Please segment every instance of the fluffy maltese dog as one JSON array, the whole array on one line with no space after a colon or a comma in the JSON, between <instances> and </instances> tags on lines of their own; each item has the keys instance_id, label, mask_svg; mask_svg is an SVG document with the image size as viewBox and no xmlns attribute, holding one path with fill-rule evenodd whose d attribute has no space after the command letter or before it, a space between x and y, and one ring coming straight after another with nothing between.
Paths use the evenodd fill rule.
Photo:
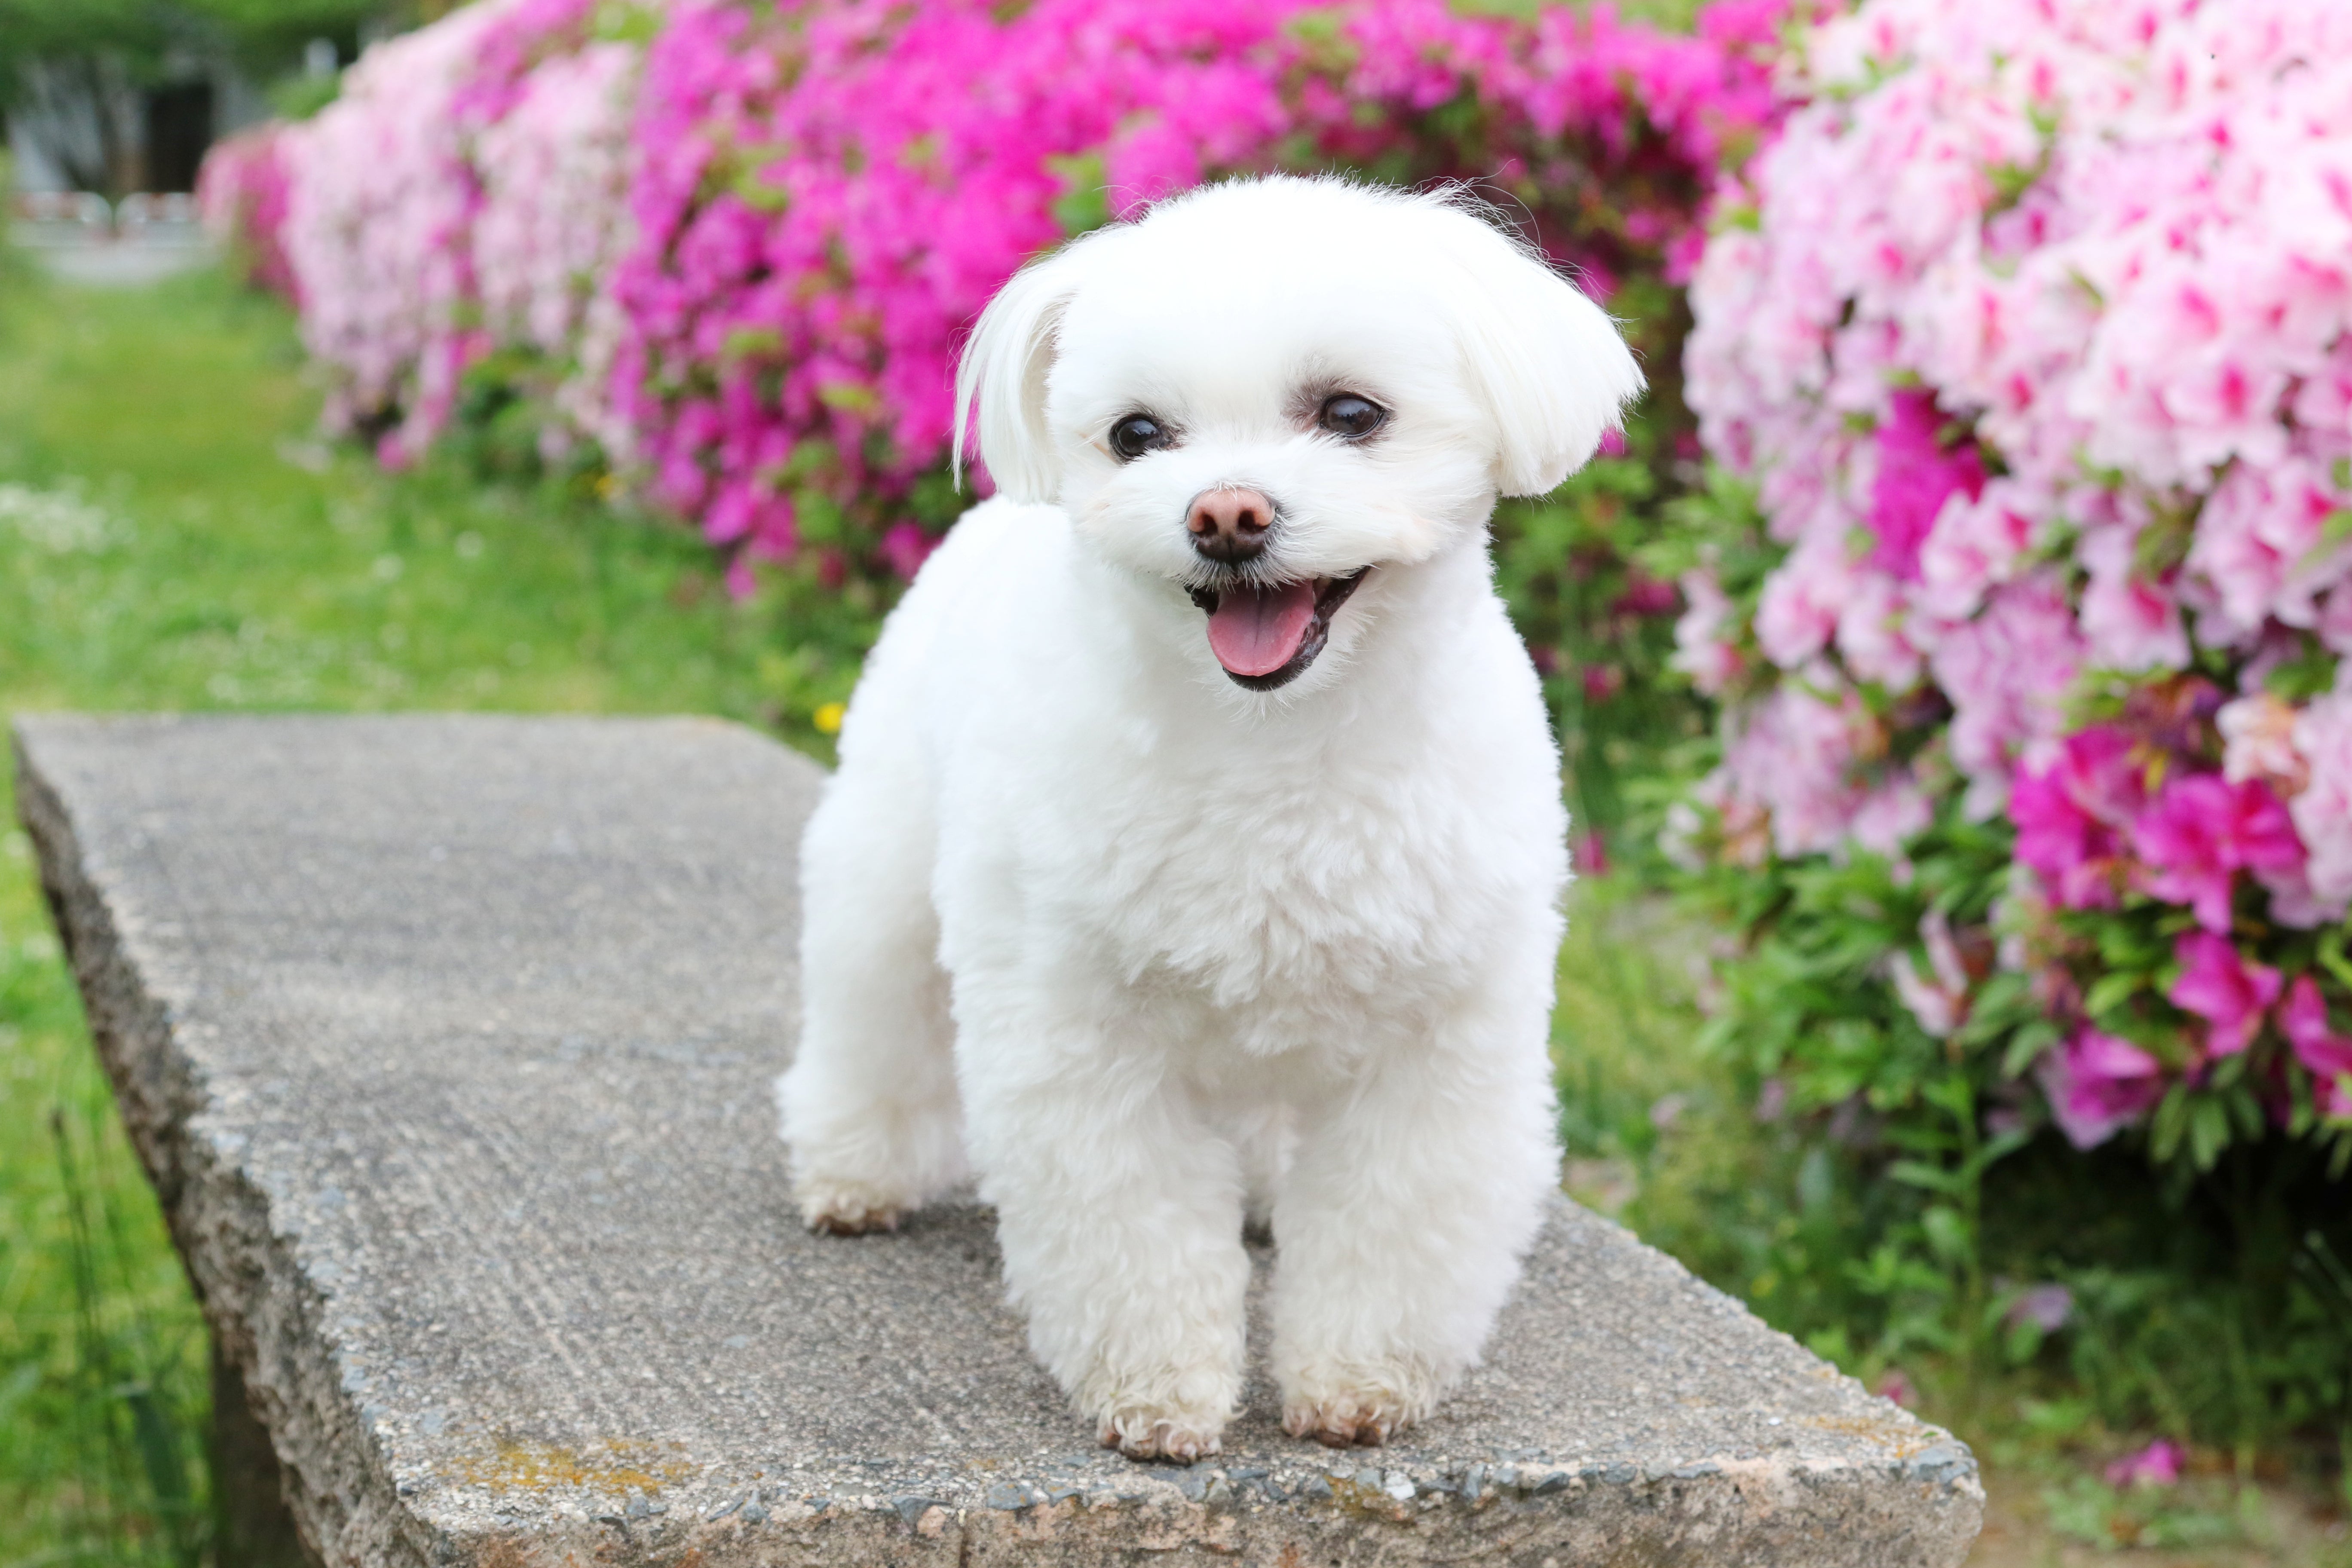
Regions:
<instances>
[{"instance_id":1,"label":"fluffy maltese dog","mask_svg":"<svg viewBox=\"0 0 2352 1568\"><path fill-rule=\"evenodd\" d=\"M1535 671L1494 590L1486 529L1496 498L1545 493L1589 458L1643 382L1611 321L1457 190L1408 195L1329 179L1265 178L1201 189L1079 239L1022 270L987 306L962 359L956 396L1000 493L961 519L891 616L848 709L835 774L804 838L803 1033L778 1092L801 1214L822 1232L874 1231L973 1173L997 1215L1005 1277L1036 1352L1110 1447L1181 1463L1214 1453L1243 1385L1247 1222L1272 1225L1272 1365L1292 1436L1376 1445L1423 1415L1481 1349L1558 1179L1547 1029L1568 864L1558 756Z\"/></svg>"}]
</instances>

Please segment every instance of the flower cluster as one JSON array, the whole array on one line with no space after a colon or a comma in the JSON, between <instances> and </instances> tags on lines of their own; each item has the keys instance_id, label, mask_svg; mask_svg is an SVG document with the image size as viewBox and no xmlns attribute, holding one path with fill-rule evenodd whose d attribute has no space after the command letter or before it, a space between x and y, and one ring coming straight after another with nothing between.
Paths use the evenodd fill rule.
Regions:
<instances>
[{"instance_id":1,"label":"flower cluster","mask_svg":"<svg viewBox=\"0 0 2352 1568\"><path fill-rule=\"evenodd\" d=\"M311 352L334 372L333 417L404 458L448 426L467 382L520 351L562 372L534 387L646 494L695 520L736 558L815 555L835 573L879 564L908 574L956 508L943 479L956 342L986 299L1022 261L1068 236L1220 172L1345 166L1383 179L1480 177L1529 210L1544 244L1636 314L1642 289L1686 273L1704 237L1697 216L1719 161L1751 145L1777 110L1770 61L1786 0L1716 0L1687 36L1620 22L1607 7L1544 6L1527 18L1465 16L1428 0L1045 0L1023 8L953 0L879 8L853 0L681 0L656 12L575 0L478 0L430 26L375 47L349 74L337 103L279 137L292 192L282 228ZM1653 355L1670 383L1680 315L1668 295Z\"/></svg>"},{"instance_id":2,"label":"flower cluster","mask_svg":"<svg viewBox=\"0 0 2352 1568\"><path fill-rule=\"evenodd\" d=\"M625 116L625 58L567 58L588 40L592 0L478 0L432 26L374 46L346 73L339 98L312 118L278 132L289 188L280 240L296 285L305 346L331 373L330 425L376 437L386 462L412 458L447 425L466 371L520 321L534 325L566 308L538 305L534 291L569 299L579 288L559 269L585 252L593 268L604 247L580 238L582 228L610 230L618 219L618 180L604 174L594 202L551 222L548 204L598 185L614 136L597 132ZM509 162L505 178L486 176L485 153ZM484 279L480 251L487 239L494 271Z\"/></svg>"},{"instance_id":3,"label":"flower cluster","mask_svg":"<svg viewBox=\"0 0 2352 1568\"><path fill-rule=\"evenodd\" d=\"M937 0L891 10L828 3L789 11L709 0L677 10L651 49L638 126L637 242L614 279L625 324L617 386L657 497L700 517L713 540L772 555L871 540L898 570L909 570L953 505L935 485L950 429L950 363L960 333L1019 263L1067 236L1223 171L1338 165L1402 178L1472 173L1526 186L1536 207L1591 213L1582 223L1546 226L1545 240L1604 289L1626 270L1667 268L1696 251L1697 202L1726 141L1752 137L1774 104L1763 59L1780 6L1748 0L1712 10L1699 37L1678 37L1557 6L1527 22L1457 16L1439 0L1364 0L1336 9L1311 0L1043 0L1006 18L984 0ZM1478 143L1436 132L1450 113Z\"/></svg>"},{"instance_id":4,"label":"flower cluster","mask_svg":"<svg viewBox=\"0 0 2352 1568\"><path fill-rule=\"evenodd\" d=\"M544 456L577 437L587 437L614 460L625 460L632 450L629 426L617 416L608 391L623 327L616 300L605 284L630 236L625 204L633 165L630 137L641 51L635 44L605 37L572 52L555 52L520 79L506 111L481 129L471 152L482 195L470 237L483 325L488 338L546 368L534 390L546 406L541 442Z\"/></svg>"},{"instance_id":5,"label":"flower cluster","mask_svg":"<svg viewBox=\"0 0 2352 1568\"><path fill-rule=\"evenodd\" d=\"M207 233L236 252L236 264L246 279L256 286L293 298L297 283L281 242L289 194L288 173L283 156L282 126L268 121L215 142L201 167L196 194L199 211Z\"/></svg>"},{"instance_id":6,"label":"flower cluster","mask_svg":"<svg viewBox=\"0 0 2352 1568\"><path fill-rule=\"evenodd\" d=\"M1806 36L1795 87L1808 100L1757 160L1696 271L1686 390L1710 455L1752 482L1764 531L1736 573L1727 541L1688 574L1678 663L1727 704L1725 756L1677 831L1738 864L1874 851L1902 864L1940 824L2013 823L2005 894L1990 916L2000 964L1893 974L1916 1020L1947 1035L1997 971L2029 977L2052 1036L2034 1069L2060 1128L2087 1147L2158 1109L2160 1147L2187 1129L2201 1160L2262 1115L2303 1127L2352 1115L2352 1041L2332 1019L2352 992L2343 948L2352 875L2352 13L2332 0L1870 1Z\"/></svg>"}]
</instances>

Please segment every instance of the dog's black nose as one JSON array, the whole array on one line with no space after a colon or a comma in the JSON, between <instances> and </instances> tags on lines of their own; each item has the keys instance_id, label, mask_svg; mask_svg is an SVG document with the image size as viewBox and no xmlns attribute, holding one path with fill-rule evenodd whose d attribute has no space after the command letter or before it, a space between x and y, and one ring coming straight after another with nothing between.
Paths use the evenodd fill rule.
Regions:
<instances>
[{"instance_id":1,"label":"dog's black nose","mask_svg":"<svg viewBox=\"0 0 2352 1568\"><path fill-rule=\"evenodd\" d=\"M1265 537L1273 521L1273 505L1261 492L1244 488L1223 488L1203 492L1193 500L1187 521L1194 551L1204 558L1230 565L1251 560L1265 552Z\"/></svg>"}]
</instances>

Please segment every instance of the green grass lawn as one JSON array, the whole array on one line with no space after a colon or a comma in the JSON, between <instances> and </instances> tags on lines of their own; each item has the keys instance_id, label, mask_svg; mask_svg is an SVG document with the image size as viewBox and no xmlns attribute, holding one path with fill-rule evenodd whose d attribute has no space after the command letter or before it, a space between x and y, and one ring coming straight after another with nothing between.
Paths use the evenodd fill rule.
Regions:
<instances>
[{"instance_id":1,"label":"green grass lawn","mask_svg":"<svg viewBox=\"0 0 2352 1568\"><path fill-rule=\"evenodd\" d=\"M558 487L490 486L448 466L394 476L315 437L316 396L283 310L205 274L135 293L62 289L0 266L0 715L36 710L494 710L709 712L750 721L824 757L815 713L847 692L874 611L780 573L746 601L728 598L706 546L676 526L618 513ZM0 805L0 1565L205 1563L206 1358L204 1327L99 1072L9 801ZM1570 1190L1703 1262L1735 1226L1795 1224L1802 1184L1780 1190L1753 1120L1692 1047L1706 936L1623 884L1596 883L1576 894L1556 1023ZM2116 1499L2070 1453L2117 1442L2045 1385L1969 1393L1961 1428L1990 1458L1996 1517L1979 1563L2085 1563L2101 1535L2179 1542L2149 1563L2345 1563L2340 1525L2307 1494L2213 1475L2164 1500Z\"/></svg>"},{"instance_id":2,"label":"green grass lawn","mask_svg":"<svg viewBox=\"0 0 2352 1568\"><path fill-rule=\"evenodd\" d=\"M65 289L0 270L0 710L474 709L717 712L761 724L824 754L811 715L847 689L868 616L784 579L740 604L721 593L709 552L688 533L548 491L480 486L445 469L392 477L314 438L315 406L284 311L205 275L136 293ZM97 1068L10 802L0 801L0 1563L198 1562L204 1509L200 1446L207 1364L203 1326Z\"/></svg>"}]
</instances>

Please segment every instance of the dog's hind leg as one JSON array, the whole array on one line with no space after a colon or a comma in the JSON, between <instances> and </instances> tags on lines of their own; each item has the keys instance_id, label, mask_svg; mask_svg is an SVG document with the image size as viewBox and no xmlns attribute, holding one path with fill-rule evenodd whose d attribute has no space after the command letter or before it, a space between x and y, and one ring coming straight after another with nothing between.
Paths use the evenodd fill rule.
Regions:
<instances>
[{"instance_id":1,"label":"dog's hind leg","mask_svg":"<svg viewBox=\"0 0 2352 1568\"><path fill-rule=\"evenodd\" d=\"M937 963L938 931L929 889L934 837L917 771L873 765L881 759L865 758L865 767L845 766L812 818L803 846L802 1034L792 1067L777 1082L782 1134L792 1152L794 1197L810 1227L844 1234L894 1227L900 1215L962 1178L964 1163L946 977Z\"/></svg>"}]
</instances>

